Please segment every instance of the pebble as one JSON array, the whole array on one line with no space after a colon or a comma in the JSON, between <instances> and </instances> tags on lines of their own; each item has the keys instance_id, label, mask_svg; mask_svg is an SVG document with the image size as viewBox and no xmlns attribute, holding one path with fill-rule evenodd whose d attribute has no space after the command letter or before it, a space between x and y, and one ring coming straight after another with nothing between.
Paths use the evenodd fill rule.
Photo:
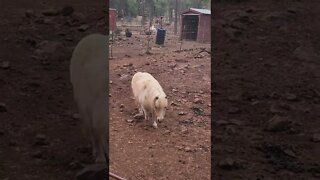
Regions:
<instances>
[{"instance_id":1,"label":"pebble","mask_svg":"<svg viewBox=\"0 0 320 180\"><path fill-rule=\"evenodd\" d=\"M229 95L228 100L234 102L241 100L241 95L235 95L234 96L230 96Z\"/></svg>"},{"instance_id":2,"label":"pebble","mask_svg":"<svg viewBox=\"0 0 320 180\"><path fill-rule=\"evenodd\" d=\"M279 106L275 104L273 104L272 106L271 104L270 111L270 112L275 113L282 113L283 112Z\"/></svg>"},{"instance_id":3,"label":"pebble","mask_svg":"<svg viewBox=\"0 0 320 180\"><path fill-rule=\"evenodd\" d=\"M285 149L283 152L289 156L294 157L296 157L296 155L293 151L289 149Z\"/></svg>"},{"instance_id":4,"label":"pebble","mask_svg":"<svg viewBox=\"0 0 320 180\"><path fill-rule=\"evenodd\" d=\"M252 102L251 103L252 106L256 106L256 105L260 104L260 101L257 100Z\"/></svg>"},{"instance_id":5,"label":"pebble","mask_svg":"<svg viewBox=\"0 0 320 180\"><path fill-rule=\"evenodd\" d=\"M71 6L66 6L62 8L61 13L63 16L68 16L72 15L73 11L74 13L74 8Z\"/></svg>"},{"instance_id":6,"label":"pebble","mask_svg":"<svg viewBox=\"0 0 320 180\"><path fill-rule=\"evenodd\" d=\"M35 50L34 53L34 55L38 57L39 59L43 59L44 58L48 55L53 55L51 54L59 52L59 49L64 48L64 47L63 43L55 41L47 41L45 40L41 42L40 41L39 46L40 48Z\"/></svg>"},{"instance_id":7,"label":"pebble","mask_svg":"<svg viewBox=\"0 0 320 180\"><path fill-rule=\"evenodd\" d=\"M182 111L178 113L178 114L182 116L182 115L186 115L186 113Z\"/></svg>"},{"instance_id":8,"label":"pebble","mask_svg":"<svg viewBox=\"0 0 320 180\"><path fill-rule=\"evenodd\" d=\"M313 134L313 135L311 139L312 142L320 142L320 133L317 133Z\"/></svg>"},{"instance_id":9,"label":"pebble","mask_svg":"<svg viewBox=\"0 0 320 180\"><path fill-rule=\"evenodd\" d=\"M59 10L55 9L51 9L53 8L42 11L42 14L46 16L55 16L59 15L60 11L59 13Z\"/></svg>"},{"instance_id":10,"label":"pebble","mask_svg":"<svg viewBox=\"0 0 320 180\"><path fill-rule=\"evenodd\" d=\"M172 101L171 104L171 106L178 106L178 104Z\"/></svg>"},{"instance_id":11,"label":"pebble","mask_svg":"<svg viewBox=\"0 0 320 180\"><path fill-rule=\"evenodd\" d=\"M270 98L277 99L279 98L279 94L275 92L272 92L269 96Z\"/></svg>"},{"instance_id":12,"label":"pebble","mask_svg":"<svg viewBox=\"0 0 320 180\"><path fill-rule=\"evenodd\" d=\"M185 134L189 131L188 130L185 126L181 126L181 133Z\"/></svg>"},{"instance_id":13,"label":"pebble","mask_svg":"<svg viewBox=\"0 0 320 180\"><path fill-rule=\"evenodd\" d=\"M181 146L176 146L178 150L182 150L184 148Z\"/></svg>"},{"instance_id":14,"label":"pebble","mask_svg":"<svg viewBox=\"0 0 320 180\"><path fill-rule=\"evenodd\" d=\"M172 92L176 93L174 92L180 92L176 89L172 89Z\"/></svg>"},{"instance_id":15,"label":"pebble","mask_svg":"<svg viewBox=\"0 0 320 180\"><path fill-rule=\"evenodd\" d=\"M69 166L71 169L75 170L76 169L80 169L84 167L81 163L77 161L74 161L70 163Z\"/></svg>"},{"instance_id":16,"label":"pebble","mask_svg":"<svg viewBox=\"0 0 320 180\"><path fill-rule=\"evenodd\" d=\"M32 18L36 16L35 15L34 11L30 10L28 10L25 12L25 16L28 18Z\"/></svg>"},{"instance_id":17,"label":"pebble","mask_svg":"<svg viewBox=\"0 0 320 180\"><path fill-rule=\"evenodd\" d=\"M204 110L198 107L192 107L193 112L198 115L203 115L204 114Z\"/></svg>"},{"instance_id":18,"label":"pebble","mask_svg":"<svg viewBox=\"0 0 320 180\"><path fill-rule=\"evenodd\" d=\"M198 104L202 104L203 102L200 98L196 98L194 101L194 103Z\"/></svg>"},{"instance_id":19,"label":"pebble","mask_svg":"<svg viewBox=\"0 0 320 180\"><path fill-rule=\"evenodd\" d=\"M287 93L286 95L286 99L290 101L293 101L297 100L297 96L296 95L291 93Z\"/></svg>"},{"instance_id":20,"label":"pebble","mask_svg":"<svg viewBox=\"0 0 320 180\"><path fill-rule=\"evenodd\" d=\"M225 159L220 161L218 164L219 167L223 169L230 170L235 168L235 162L231 157L230 159L229 157Z\"/></svg>"},{"instance_id":21,"label":"pebble","mask_svg":"<svg viewBox=\"0 0 320 180\"><path fill-rule=\"evenodd\" d=\"M233 107L229 108L228 112L231 114L236 114L240 112L240 109L236 107Z\"/></svg>"},{"instance_id":22,"label":"pebble","mask_svg":"<svg viewBox=\"0 0 320 180\"><path fill-rule=\"evenodd\" d=\"M276 115L267 122L265 130L275 132L284 131L289 129L290 127L291 122L286 118L278 115Z\"/></svg>"},{"instance_id":23,"label":"pebble","mask_svg":"<svg viewBox=\"0 0 320 180\"><path fill-rule=\"evenodd\" d=\"M80 119L80 115L78 113L74 113L72 116L73 119L76 120Z\"/></svg>"},{"instance_id":24,"label":"pebble","mask_svg":"<svg viewBox=\"0 0 320 180\"><path fill-rule=\"evenodd\" d=\"M186 147L183 149L187 152L192 152L192 149L191 148L187 146L188 147Z\"/></svg>"},{"instance_id":25,"label":"pebble","mask_svg":"<svg viewBox=\"0 0 320 180\"><path fill-rule=\"evenodd\" d=\"M128 124L129 123L132 123L134 121L131 119L127 119Z\"/></svg>"},{"instance_id":26,"label":"pebble","mask_svg":"<svg viewBox=\"0 0 320 180\"><path fill-rule=\"evenodd\" d=\"M235 128L232 126L227 126L226 128L226 132L229 134L235 134L236 132Z\"/></svg>"},{"instance_id":27,"label":"pebble","mask_svg":"<svg viewBox=\"0 0 320 180\"><path fill-rule=\"evenodd\" d=\"M54 24L54 23L53 19L49 18L44 18L43 23L44 24L50 25Z\"/></svg>"},{"instance_id":28,"label":"pebble","mask_svg":"<svg viewBox=\"0 0 320 180\"><path fill-rule=\"evenodd\" d=\"M7 107L5 103L0 102L0 112L7 112Z\"/></svg>"},{"instance_id":29,"label":"pebble","mask_svg":"<svg viewBox=\"0 0 320 180\"><path fill-rule=\"evenodd\" d=\"M88 24L85 24L81 25L78 29L78 30L83 32L87 30L88 28L89 30L89 25Z\"/></svg>"},{"instance_id":30,"label":"pebble","mask_svg":"<svg viewBox=\"0 0 320 180\"><path fill-rule=\"evenodd\" d=\"M41 146L46 145L48 145L47 138L44 134L37 134L35 138L35 143L33 144Z\"/></svg>"},{"instance_id":31,"label":"pebble","mask_svg":"<svg viewBox=\"0 0 320 180\"><path fill-rule=\"evenodd\" d=\"M8 61L3 61L1 64L1 68L5 69L9 69L10 67L10 62Z\"/></svg>"},{"instance_id":32,"label":"pebble","mask_svg":"<svg viewBox=\"0 0 320 180\"><path fill-rule=\"evenodd\" d=\"M180 119L179 124L193 124L193 122L194 124L193 119L189 118L191 119L187 119L181 120Z\"/></svg>"},{"instance_id":33,"label":"pebble","mask_svg":"<svg viewBox=\"0 0 320 180\"><path fill-rule=\"evenodd\" d=\"M227 125L230 123L228 121L224 120L217 120L216 122L215 120L215 124L218 126L222 126Z\"/></svg>"},{"instance_id":34,"label":"pebble","mask_svg":"<svg viewBox=\"0 0 320 180\"><path fill-rule=\"evenodd\" d=\"M122 81L127 81L129 77L130 76L126 74L122 74L124 75L121 75L119 79Z\"/></svg>"},{"instance_id":35,"label":"pebble","mask_svg":"<svg viewBox=\"0 0 320 180\"><path fill-rule=\"evenodd\" d=\"M240 126L244 124L242 121L235 119L231 119L229 120L231 124Z\"/></svg>"},{"instance_id":36,"label":"pebble","mask_svg":"<svg viewBox=\"0 0 320 180\"><path fill-rule=\"evenodd\" d=\"M46 140L46 136L43 134L37 134L36 137L37 142L38 141L42 141Z\"/></svg>"},{"instance_id":37,"label":"pebble","mask_svg":"<svg viewBox=\"0 0 320 180\"><path fill-rule=\"evenodd\" d=\"M144 118L144 115L142 114L135 114L134 117L136 119L140 119Z\"/></svg>"},{"instance_id":38,"label":"pebble","mask_svg":"<svg viewBox=\"0 0 320 180\"><path fill-rule=\"evenodd\" d=\"M38 158L42 159L43 157L43 152L41 151L37 151L33 153L32 152L32 157L37 158Z\"/></svg>"},{"instance_id":39,"label":"pebble","mask_svg":"<svg viewBox=\"0 0 320 180\"><path fill-rule=\"evenodd\" d=\"M238 161L233 159L229 157L228 157L224 159L219 162L218 161L218 165L220 168L228 170L241 169L245 168L244 165L245 162L243 161Z\"/></svg>"}]
</instances>

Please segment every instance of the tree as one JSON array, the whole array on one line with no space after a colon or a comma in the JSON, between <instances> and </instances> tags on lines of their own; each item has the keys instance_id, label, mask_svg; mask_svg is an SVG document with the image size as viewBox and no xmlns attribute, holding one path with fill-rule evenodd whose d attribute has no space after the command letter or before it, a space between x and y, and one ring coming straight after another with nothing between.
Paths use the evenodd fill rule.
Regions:
<instances>
[{"instance_id":1,"label":"tree","mask_svg":"<svg viewBox=\"0 0 320 180\"><path fill-rule=\"evenodd\" d=\"M128 8L128 12L127 14L132 17L136 17L138 15L139 3L137 0L127 0Z\"/></svg>"},{"instance_id":2,"label":"tree","mask_svg":"<svg viewBox=\"0 0 320 180\"><path fill-rule=\"evenodd\" d=\"M210 4L211 0L183 0L185 1L181 2L181 5L182 9L194 8L198 8L203 9L201 8L206 8L210 9L210 7L208 7L208 4Z\"/></svg>"},{"instance_id":3,"label":"tree","mask_svg":"<svg viewBox=\"0 0 320 180\"><path fill-rule=\"evenodd\" d=\"M155 9L155 13L156 17L158 15L163 16L165 15L168 8L169 3L168 0L152 0L154 1Z\"/></svg>"},{"instance_id":4,"label":"tree","mask_svg":"<svg viewBox=\"0 0 320 180\"><path fill-rule=\"evenodd\" d=\"M175 8L174 7L175 11L175 15L174 26L174 34L177 35L177 25L178 21L177 23L178 19L178 0L175 0L175 6L174 4Z\"/></svg>"},{"instance_id":5,"label":"tree","mask_svg":"<svg viewBox=\"0 0 320 180\"><path fill-rule=\"evenodd\" d=\"M126 16L124 17L130 16L134 17L138 15L139 13L139 8L142 9L141 5L145 2L145 9L146 7L148 12L150 11L152 17L155 16L163 16L167 15L169 16L169 20L171 23L174 19L173 16L174 16L172 12L175 8L175 4L176 0L147 0L143 1L139 0L110 0L109 3L110 8L114 8L117 9L118 13L118 17ZM180 11L183 10L190 8L205 8L210 9L210 6L211 0L179 0L178 5L178 17Z\"/></svg>"}]
</instances>

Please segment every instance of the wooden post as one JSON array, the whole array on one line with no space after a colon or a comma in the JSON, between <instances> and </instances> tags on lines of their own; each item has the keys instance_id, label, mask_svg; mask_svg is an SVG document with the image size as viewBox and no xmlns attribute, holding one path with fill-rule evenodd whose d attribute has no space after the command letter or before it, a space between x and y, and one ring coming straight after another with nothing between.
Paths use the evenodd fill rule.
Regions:
<instances>
[{"instance_id":1,"label":"wooden post","mask_svg":"<svg viewBox=\"0 0 320 180\"><path fill-rule=\"evenodd\" d=\"M178 11L177 13L178 9L178 0L175 0L175 13L174 28L174 34L177 35L177 15Z\"/></svg>"},{"instance_id":2,"label":"wooden post","mask_svg":"<svg viewBox=\"0 0 320 180\"><path fill-rule=\"evenodd\" d=\"M113 42L111 42L110 45L110 59L114 58L113 57L112 52L112 46Z\"/></svg>"},{"instance_id":3,"label":"wooden post","mask_svg":"<svg viewBox=\"0 0 320 180\"><path fill-rule=\"evenodd\" d=\"M149 54L150 54L150 50L149 52L150 48L150 40L151 32L152 18L152 5L154 4L150 3L149 4L149 30L150 34L148 36L148 42L147 49L146 53Z\"/></svg>"}]
</instances>

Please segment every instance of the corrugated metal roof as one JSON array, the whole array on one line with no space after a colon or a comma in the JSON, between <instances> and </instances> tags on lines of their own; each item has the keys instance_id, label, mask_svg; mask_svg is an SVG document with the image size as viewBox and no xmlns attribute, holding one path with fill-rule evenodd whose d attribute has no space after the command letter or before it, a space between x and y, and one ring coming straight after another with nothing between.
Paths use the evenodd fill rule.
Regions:
<instances>
[{"instance_id":1,"label":"corrugated metal roof","mask_svg":"<svg viewBox=\"0 0 320 180\"><path fill-rule=\"evenodd\" d=\"M204 14L208 14L209 15L210 14L211 16L211 10L207 9L200 9L194 8L190 8L190 10L198 12Z\"/></svg>"}]
</instances>

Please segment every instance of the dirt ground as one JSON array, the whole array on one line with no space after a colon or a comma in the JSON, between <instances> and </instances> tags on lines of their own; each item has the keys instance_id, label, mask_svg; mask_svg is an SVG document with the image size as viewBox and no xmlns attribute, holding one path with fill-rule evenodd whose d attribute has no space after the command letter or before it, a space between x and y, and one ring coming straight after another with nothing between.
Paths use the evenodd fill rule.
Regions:
<instances>
[{"instance_id":1,"label":"dirt ground","mask_svg":"<svg viewBox=\"0 0 320 180\"><path fill-rule=\"evenodd\" d=\"M117 40L112 44L113 58L109 61L110 83L110 95L109 104L110 120L109 124L110 132L110 171L129 179L210 179L210 130L211 108L210 81L211 83L210 73L211 51L210 44L202 44L190 41L182 44L182 51L180 51L180 44L177 38L172 32L167 32L166 37L165 46L160 48L155 43L155 35L151 36L151 55L146 55L147 40L147 36L138 34L140 32L133 32L132 38L120 38L123 40ZM131 87L131 79L134 73L139 71L151 73L159 82L167 95L170 104L164 122L158 125L158 129L154 129L151 125L151 122L147 122L142 119L134 118L138 111L134 103Z\"/></svg>"},{"instance_id":2,"label":"dirt ground","mask_svg":"<svg viewBox=\"0 0 320 180\"><path fill-rule=\"evenodd\" d=\"M311 180L320 178L319 109L320 88L319 62L320 40L318 35L320 27L320 4L317 0L297 1L251 1L238 3L213 2L213 47L212 52L213 116L210 112L210 55L205 52L199 54L201 45L208 50L210 45L187 43L183 44L184 52L175 52L179 47L178 42L168 34L166 47L162 48L153 47L151 55L147 56L139 46L145 47L145 41L134 34L131 39L119 42L114 48L114 59L110 60L111 81L110 88L110 140L110 171L130 179L210 179L210 167L212 167L213 179L247 179L258 180L284 179ZM79 121L73 100L71 86L69 82L69 63L72 51L77 42L87 34L95 32L105 33L105 1L60 0L29 2L21 0L1 1L0 10L0 129L0 179L18 180L57 179L73 179L77 171L85 164L92 162L90 144L84 144L80 132ZM173 103L165 121L156 130L146 126L145 122L138 122L132 117L137 111L134 106L129 83L135 69L149 71L159 80ZM70 17L41 15L42 12L52 8L60 9L71 3L75 11ZM210 117L212 117L212 146L213 160L210 166ZM56 14L52 11L44 14Z\"/></svg>"},{"instance_id":3,"label":"dirt ground","mask_svg":"<svg viewBox=\"0 0 320 180\"><path fill-rule=\"evenodd\" d=\"M319 108L320 89L319 55L320 5L319 1L268 1L248 1L223 3L219 2L213 3L213 47L212 51L213 75L213 124L212 128L213 136L212 144L213 148L213 179L236 179L269 180L273 179L284 180L292 179L303 180L320 179Z\"/></svg>"},{"instance_id":4,"label":"dirt ground","mask_svg":"<svg viewBox=\"0 0 320 180\"><path fill-rule=\"evenodd\" d=\"M80 133L80 124L74 102L69 77L69 64L73 48L81 38L90 33L106 33L107 10L105 1L60 0L29 2L19 0L1 1L0 10L0 62L1 66L0 71L0 122L0 179L21 180L19 179L30 180L44 179L53 180L71 180L84 164L92 163L91 151L89 143L83 143L83 138ZM52 8L60 10L69 4L75 9L71 16L56 15L57 10L48 10ZM66 8L63 12L68 15L71 11Z\"/></svg>"}]
</instances>

